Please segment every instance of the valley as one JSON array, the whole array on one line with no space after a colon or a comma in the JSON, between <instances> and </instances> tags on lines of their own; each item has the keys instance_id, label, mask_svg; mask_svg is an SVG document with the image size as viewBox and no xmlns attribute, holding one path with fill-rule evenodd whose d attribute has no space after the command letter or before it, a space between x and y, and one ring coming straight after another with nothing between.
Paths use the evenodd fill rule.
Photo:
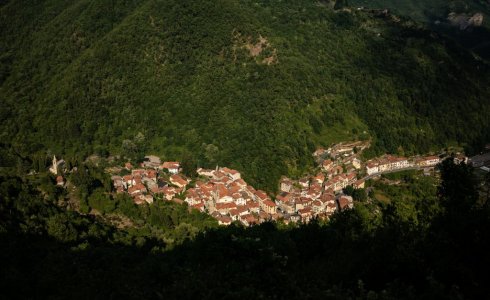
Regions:
<instances>
[{"instance_id":1,"label":"valley","mask_svg":"<svg viewBox=\"0 0 490 300\"><path fill-rule=\"evenodd\" d=\"M490 57L489 2L485 0L373 0L119 0L0 0L0 273L0 299L409 299L486 299L490 293L490 230Z\"/></svg>"}]
</instances>

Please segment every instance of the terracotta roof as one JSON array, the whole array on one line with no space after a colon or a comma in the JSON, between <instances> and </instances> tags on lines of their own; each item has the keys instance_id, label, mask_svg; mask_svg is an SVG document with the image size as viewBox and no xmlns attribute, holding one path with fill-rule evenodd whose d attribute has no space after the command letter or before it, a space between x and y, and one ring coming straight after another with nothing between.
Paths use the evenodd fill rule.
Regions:
<instances>
[{"instance_id":1,"label":"terracotta roof","mask_svg":"<svg viewBox=\"0 0 490 300\"><path fill-rule=\"evenodd\" d=\"M300 209L299 208L298 213L303 215L304 214L310 214L311 212L311 207L305 207L307 208Z\"/></svg>"},{"instance_id":2,"label":"terracotta roof","mask_svg":"<svg viewBox=\"0 0 490 300\"><path fill-rule=\"evenodd\" d=\"M281 192L280 194L276 196L276 198L278 201L285 202L289 201L291 197L291 194L286 192Z\"/></svg>"},{"instance_id":3,"label":"terracotta roof","mask_svg":"<svg viewBox=\"0 0 490 300\"><path fill-rule=\"evenodd\" d=\"M226 174L220 171L215 171L214 174L214 178L218 179L226 177Z\"/></svg>"},{"instance_id":4,"label":"terracotta roof","mask_svg":"<svg viewBox=\"0 0 490 300\"><path fill-rule=\"evenodd\" d=\"M133 180L135 184L140 184L142 183L142 179L141 176L133 176Z\"/></svg>"},{"instance_id":5,"label":"terracotta roof","mask_svg":"<svg viewBox=\"0 0 490 300\"><path fill-rule=\"evenodd\" d=\"M320 200L324 202L334 201L335 199L334 195L325 193L321 196Z\"/></svg>"},{"instance_id":6,"label":"terracotta roof","mask_svg":"<svg viewBox=\"0 0 490 300\"><path fill-rule=\"evenodd\" d=\"M320 172L321 173L319 173L315 176L315 180L323 182L325 180L325 176L324 174Z\"/></svg>"},{"instance_id":7,"label":"terracotta roof","mask_svg":"<svg viewBox=\"0 0 490 300\"><path fill-rule=\"evenodd\" d=\"M324 160L322 164L324 167L330 166L333 162L331 161L333 160L328 159L326 160Z\"/></svg>"},{"instance_id":8,"label":"terracotta roof","mask_svg":"<svg viewBox=\"0 0 490 300\"><path fill-rule=\"evenodd\" d=\"M146 191L146 187L142 184L138 184L134 185L128 189L128 193L133 194L139 192L144 192Z\"/></svg>"},{"instance_id":9,"label":"terracotta roof","mask_svg":"<svg viewBox=\"0 0 490 300\"><path fill-rule=\"evenodd\" d=\"M156 170L147 170L146 175L148 176L146 177L152 178L156 178L157 174Z\"/></svg>"},{"instance_id":10,"label":"terracotta roof","mask_svg":"<svg viewBox=\"0 0 490 300\"><path fill-rule=\"evenodd\" d=\"M153 185L150 189L152 193L158 193L160 190L158 186L159 185Z\"/></svg>"},{"instance_id":11,"label":"terracotta roof","mask_svg":"<svg viewBox=\"0 0 490 300\"><path fill-rule=\"evenodd\" d=\"M215 190L218 194L219 199L220 198L226 197L230 194L228 194L228 189L223 185L217 185L215 186Z\"/></svg>"},{"instance_id":12,"label":"terracotta roof","mask_svg":"<svg viewBox=\"0 0 490 300\"><path fill-rule=\"evenodd\" d=\"M186 193L186 197L193 198L198 198L199 196L196 189L194 188L190 188L192 189L188 189Z\"/></svg>"},{"instance_id":13,"label":"terracotta roof","mask_svg":"<svg viewBox=\"0 0 490 300\"><path fill-rule=\"evenodd\" d=\"M364 179L360 179L355 182L355 186L359 186L363 184L364 182L365 184L365 180Z\"/></svg>"},{"instance_id":14,"label":"terracotta roof","mask_svg":"<svg viewBox=\"0 0 490 300\"><path fill-rule=\"evenodd\" d=\"M232 175L235 175L240 173L236 170L227 168L228 167L224 167L220 169L222 170L222 171L226 173L228 173Z\"/></svg>"},{"instance_id":15,"label":"terracotta roof","mask_svg":"<svg viewBox=\"0 0 490 300\"><path fill-rule=\"evenodd\" d=\"M164 162L161 167L165 169L178 169L180 167L180 163L178 162Z\"/></svg>"},{"instance_id":16,"label":"terracotta roof","mask_svg":"<svg viewBox=\"0 0 490 300\"><path fill-rule=\"evenodd\" d=\"M132 174L133 176L137 175L141 175L140 176L144 174L145 172L145 170L143 169L134 169L133 171L132 169Z\"/></svg>"},{"instance_id":17,"label":"terracotta roof","mask_svg":"<svg viewBox=\"0 0 490 300\"><path fill-rule=\"evenodd\" d=\"M228 203L216 203L216 208L217 210L224 209L231 209L236 208L236 204L232 202Z\"/></svg>"},{"instance_id":18,"label":"terracotta roof","mask_svg":"<svg viewBox=\"0 0 490 300\"><path fill-rule=\"evenodd\" d=\"M175 174L175 175L170 176L170 179L171 183L178 185L184 186L187 185L188 182L180 176Z\"/></svg>"},{"instance_id":19,"label":"terracotta roof","mask_svg":"<svg viewBox=\"0 0 490 300\"><path fill-rule=\"evenodd\" d=\"M238 193L241 189L240 187L236 186L229 188L229 193L231 194Z\"/></svg>"},{"instance_id":20,"label":"terracotta roof","mask_svg":"<svg viewBox=\"0 0 490 300\"><path fill-rule=\"evenodd\" d=\"M369 162L365 165L369 168L373 168L378 166L378 163L373 162Z\"/></svg>"},{"instance_id":21,"label":"terracotta roof","mask_svg":"<svg viewBox=\"0 0 490 300\"><path fill-rule=\"evenodd\" d=\"M235 181L238 185L244 186L248 185L247 184L244 180L240 178L241 179L239 179Z\"/></svg>"},{"instance_id":22,"label":"terracotta roof","mask_svg":"<svg viewBox=\"0 0 490 300\"><path fill-rule=\"evenodd\" d=\"M265 206L274 207L278 206L273 202L272 201L267 199L268 200L264 200L263 203Z\"/></svg>"},{"instance_id":23,"label":"terracotta roof","mask_svg":"<svg viewBox=\"0 0 490 300\"><path fill-rule=\"evenodd\" d=\"M251 209L260 207L259 203L254 201L247 201L247 204L246 205Z\"/></svg>"},{"instance_id":24,"label":"terracotta roof","mask_svg":"<svg viewBox=\"0 0 490 300\"><path fill-rule=\"evenodd\" d=\"M261 190L257 190L256 192L255 190L255 195L261 199L264 200L268 199L268 198L267 194L263 191Z\"/></svg>"},{"instance_id":25,"label":"terracotta roof","mask_svg":"<svg viewBox=\"0 0 490 300\"><path fill-rule=\"evenodd\" d=\"M347 207L351 204L352 204L352 198L348 196L341 196L338 201L339 202L339 206L342 210L343 209Z\"/></svg>"}]
</instances>

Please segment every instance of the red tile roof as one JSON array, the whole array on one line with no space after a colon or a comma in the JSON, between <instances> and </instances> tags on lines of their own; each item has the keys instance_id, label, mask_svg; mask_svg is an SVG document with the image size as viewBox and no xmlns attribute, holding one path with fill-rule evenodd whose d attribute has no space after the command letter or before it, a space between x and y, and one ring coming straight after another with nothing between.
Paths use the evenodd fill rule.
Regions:
<instances>
[{"instance_id":1,"label":"red tile roof","mask_svg":"<svg viewBox=\"0 0 490 300\"><path fill-rule=\"evenodd\" d=\"M236 204L232 202L228 203L216 203L216 208L217 210L224 209L231 209L236 208Z\"/></svg>"},{"instance_id":2,"label":"red tile roof","mask_svg":"<svg viewBox=\"0 0 490 300\"><path fill-rule=\"evenodd\" d=\"M178 162L164 162L161 167L164 169L178 169L180 167L180 163Z\"/></svg>"},{"instance_id":3,"label":"red tile roof","mask_svg":"<svg viewBox=\"0 0 490 300\"><path fill-rule=\"evenodd\" d=\"M278 206L273 202L271 200L267 199L268 200L264 200L263 203L265 206L274 207Z\"/></svg>"},{"instance_id":4,"label":"red tile roof","mask_svg":"<svg viewBox=\"0 0 490 300\"><path fill-rule=\"evenodd\" d=\"M264 200L268 199L268 198L267 194L263 191L261 190L257 190L256 192L255 190L255 195L262 200Z\"/></svg>"},{"instance_id":5,"label":"red tile roof","mask_svg":"<svg viewBox=\"0 0 490 300\"><path fill-rule=\"evenodd\" d=\"M170 182L176 185L184 186L188 184L188 182L180 176L175 174L175 175L170 176Z\"/></svg>"}]
</instances>

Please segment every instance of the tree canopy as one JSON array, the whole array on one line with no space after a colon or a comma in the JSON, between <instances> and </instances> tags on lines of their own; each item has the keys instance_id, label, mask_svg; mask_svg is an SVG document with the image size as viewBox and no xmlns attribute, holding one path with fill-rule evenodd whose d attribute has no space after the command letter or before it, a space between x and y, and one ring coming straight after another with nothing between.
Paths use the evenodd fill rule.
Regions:
<instances>
[{"instance_id":1,"label":"tree canopy","mask_svg":"<svg viewBox=\"0 0 490 300\"><path fill-rule=\"evenodd\" d=\"M121 154L137 160L150 152L172 160L192 159L197 166L227 165L241 171L249 183L272 191L281 175L301 172L313 164L310 154L317 147L343 140L373 138L373 153L392 152L415 153L438 149L445 145L458 144L472 150L488 140L490 107L489 70L485 63L475 59L469 51L406 18L395 16L382 16L349 8L334 10L328 1L250 1L246 0L162 1L101 1L81 0L73 1L46 0L42 1L4 1L0 8L1 36L0 139L10 144L24 155L50 151L68 157L83 159L92 154Z\"/></svg>"}]
</instances>

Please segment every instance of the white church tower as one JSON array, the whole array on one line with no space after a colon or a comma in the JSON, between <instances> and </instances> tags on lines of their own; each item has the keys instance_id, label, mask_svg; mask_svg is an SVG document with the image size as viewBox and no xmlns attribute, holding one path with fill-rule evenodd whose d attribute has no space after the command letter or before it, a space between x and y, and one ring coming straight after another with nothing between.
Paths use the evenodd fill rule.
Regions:
<instances>
[{"instance_id":1,"label":"white church tower","mask_svg":"<svg viewBox=\"0 0 490 300\"><path fill-rule=\"evenodd\" d=\"M55 175L57 175L58 171L58 162L55 155L53 156L52 165L49 169L49 171Z\"/></svg>"}]
</instances>

